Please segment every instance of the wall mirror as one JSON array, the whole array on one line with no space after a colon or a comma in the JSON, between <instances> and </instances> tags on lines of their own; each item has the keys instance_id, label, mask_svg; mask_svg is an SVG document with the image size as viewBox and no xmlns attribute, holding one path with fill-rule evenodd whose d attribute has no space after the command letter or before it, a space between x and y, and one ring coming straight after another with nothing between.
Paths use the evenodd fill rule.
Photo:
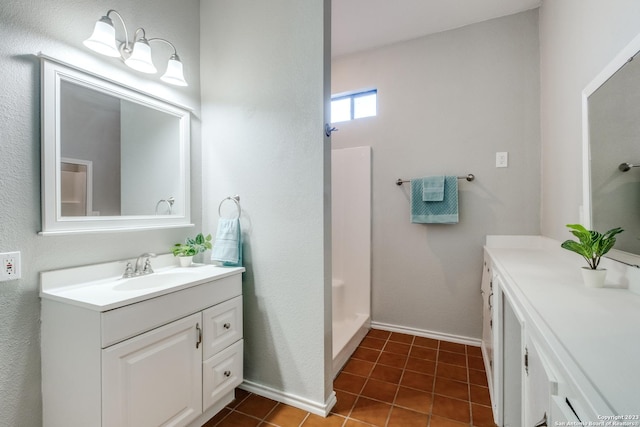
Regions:
<instances>
[{"instance_id":1,"label":"wall mirror","mask_svg":"<svg viewBox=\"0 0 640 427\"><path fill-rule=\"evenodd\" d=\"M42 234L108 231L189 226L190 222L189 176L190 114L187 110L140 92L43 56L41 56L42 74Z\"/></svg>"},{"instance_id":2,"label":"wall mirror","mask_svg":"<svg viewBox=\"0 0 640 427\"><path fill-rule=\"evenodd\" d=\"M640 53L640 36L637 36L583 92L584 171L584 181L585 185L584 206L585 222L589 228L603 232L615 227L622 227L625 231L617 237L616 249L610 252L611 258L635 265L640 264Z\"/></svg>"}]
</instances>

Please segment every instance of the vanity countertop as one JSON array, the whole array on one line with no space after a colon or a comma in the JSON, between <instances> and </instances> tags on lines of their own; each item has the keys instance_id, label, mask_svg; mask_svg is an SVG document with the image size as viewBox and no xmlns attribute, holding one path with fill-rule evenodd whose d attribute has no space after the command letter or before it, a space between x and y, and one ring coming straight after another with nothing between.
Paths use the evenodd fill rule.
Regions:
<instances>
[{"instance_id":1,"label":"vanity countertop","mask_svg":"<svg viewBox=\"0 0 640 427\"><path fill-rule=\"evenodd\" d=\"M607 268L612 267L604 288L588 288L584 286L580 271L583 261L579 256L560 248L560 243L540 236L538 243L532 239L526 245L492 247L489 237L485 248L506 283L528 313L532 321L543 334L553 334L553 340L561 346L558 350L570 357L579 369L575 373L578 380L582 376L584 386L595 390L614 414L627 415L640 415L640 404L638 398L640 343L638 339L638 326L640 322L640 295L627 289L630 281L640 280L639 273L631 270L623 276L615 271L616 267L607 260Z\"/></svg>"},{"instance_id":2,"label":"vanity countertop","mask_svg":"<svg viewBox=\"0 0 640 427\"><path fill-rule=\"evenodd\" d=\"M224 267L206 264L194 264L189 267L176 267L172 255L161 255L154 264L155 272L147 275L125 279L121 277L126 261L121 261L43 272L40 276L41 288L39 297L98 311L107 311L216 280L245 272L244 267Z\"/></svg>"}]
</instances>

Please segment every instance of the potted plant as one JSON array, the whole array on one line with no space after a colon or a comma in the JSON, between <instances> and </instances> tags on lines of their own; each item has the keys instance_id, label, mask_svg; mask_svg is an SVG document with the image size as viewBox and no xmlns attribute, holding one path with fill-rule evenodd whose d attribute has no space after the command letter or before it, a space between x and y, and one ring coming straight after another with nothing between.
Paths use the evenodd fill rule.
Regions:
<instances>
[{"instance_id":1,"label":"potted plant","mask_svg":"<svg viewBox=\"0 0 640 427\"><path fill-rule=\"evenodd\" d=\"M184 243L176 243L172 248L172 252L174 256L179 257L180 265L184 267L191 265L194 256L207 250L212 248L212 244L211 242L212 238L211 233L205 237L201 232L193 238L187 238Z\"/></svg>"},{"instance_id":2,"label":"potted plant","mask_svg":"<svg viewBox=\"0 0 640 427\"><path fill-rule=\"evenodd\" d=\"M588 267L582 267L582 271L584 282L587 287L603 287L606 275L606 269L602 269L598 268L602 256L612 249L616 242L615 236L625 230L619 227L609 230L603 234L593 230L588 230L583 226L579 224L568 224L567 226L573 235L577 237L579 241L569 240L564 241L561 245L562 248L572 251L580 255L587 261Z\"/></svg>"}]
</instances>

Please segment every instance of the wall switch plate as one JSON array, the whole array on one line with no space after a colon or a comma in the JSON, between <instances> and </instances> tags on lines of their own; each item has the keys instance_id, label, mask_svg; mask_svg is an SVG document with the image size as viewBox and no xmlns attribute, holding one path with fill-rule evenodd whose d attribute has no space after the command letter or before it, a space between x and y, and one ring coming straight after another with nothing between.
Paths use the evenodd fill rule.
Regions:
<instances>
[{"instance_id":1,"label":"wall switch plate","mask_svg":"<svg viewBox=\"0 0 640 427\"><path fill-rule=\"evenodd\" d=\"M508 152L497 152L496 155L496 168L504 167L508 167Z\"/></svg>"},{"instance_id":2,"label":"wall switch plate","mask_svg":"<svg viewBox=\"0 0 640 427\"><path fill-rule=\"evenodd\" d=\"M0 253L0 281L5 281L16 280L21 278L21 268L20 251L14 252Z\"/></svg>"}]
</instances>

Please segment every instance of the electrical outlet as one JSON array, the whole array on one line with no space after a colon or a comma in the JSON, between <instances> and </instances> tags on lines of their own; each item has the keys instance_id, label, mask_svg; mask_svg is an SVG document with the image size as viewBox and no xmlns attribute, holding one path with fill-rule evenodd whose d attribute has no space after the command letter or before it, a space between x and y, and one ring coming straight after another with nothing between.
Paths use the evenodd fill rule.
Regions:
<instances>
[{"instance_id":1,"label":"electrical outlet","mask_svg":"<svg viewBox=\"0 0 640 427\"><path fill-rule=\"evenodd\" d=\"M508 152L497 152L496 155L496 168L507 167L508 167Z\"/></svg>"},{"instance_id":2,"label":"electrical outlet","mask_svg":"<svg viewBox=\"0 0 640 427\"><path fill-rule=\"evenodd\" d=\"M21 267L20 252L10 252L6 253L0 253L0 281L5 281L16 280L21 278Z\"/></svg>"}]
</instances>

